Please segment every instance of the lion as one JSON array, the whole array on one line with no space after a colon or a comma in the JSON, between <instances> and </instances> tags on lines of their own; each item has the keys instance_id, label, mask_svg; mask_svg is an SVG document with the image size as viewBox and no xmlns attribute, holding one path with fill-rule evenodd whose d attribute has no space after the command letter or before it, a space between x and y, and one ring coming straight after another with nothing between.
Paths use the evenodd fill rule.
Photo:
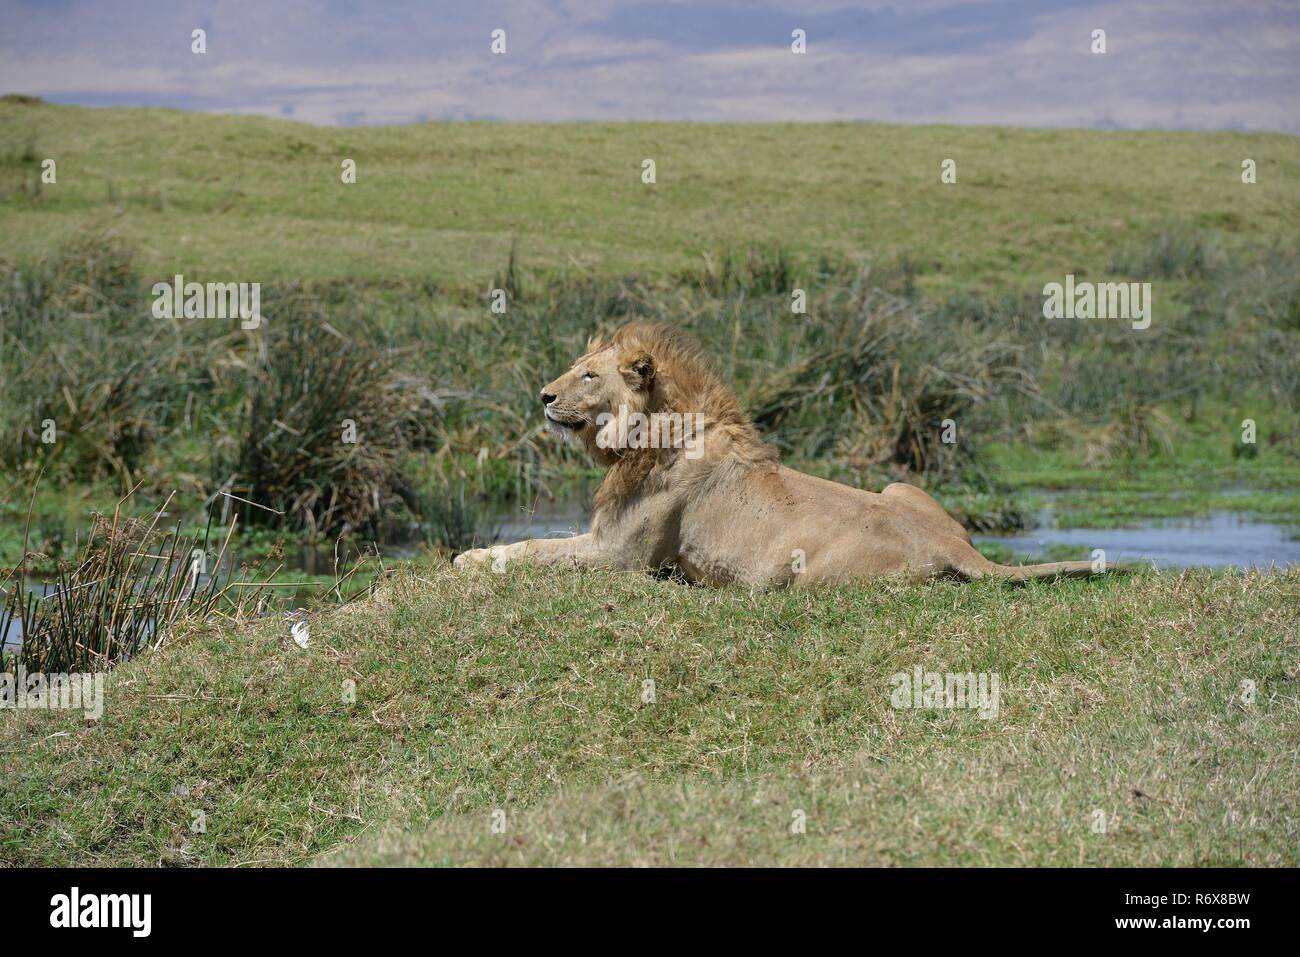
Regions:
<instances>
[{"instance_id":1,"label":"lion","mask_svg":"<svg viewBox=\"0 0 1300 957\"><path fill-rule=\"evenodd\" d=\"M1085 560L1006 567L988 560L973 547L968 531L921 488L897 482L875 494L783 467L774 448L763 441L731 389L716 375L692 338L678 327L634 321L607 338L594 337L573 367L541 390L542 411L552 432L579 440L607 471L594 497L590 532L570 537L535 539L465 551L453 560L457 568L490 562L497 569L512 561L569 566L603 566L650 571L672 570L694 583L768 589L900 577L912 580L993 578L1012 581L1093 574L1093 566Z\"/></svg>"}]
</instances>

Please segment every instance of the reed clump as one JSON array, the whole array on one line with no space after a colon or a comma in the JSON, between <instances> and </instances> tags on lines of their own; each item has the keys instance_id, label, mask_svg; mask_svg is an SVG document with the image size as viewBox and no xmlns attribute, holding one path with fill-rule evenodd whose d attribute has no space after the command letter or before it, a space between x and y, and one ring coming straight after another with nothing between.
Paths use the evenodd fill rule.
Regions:
<instances>
[{"instance_id":1,"label":"reed clump","mask_svg":"<svg viewBox=\"0 0 1300 957\"><path fill-rule=\"evenodd\" d=\"M210 527L200 536L184 536L179 525L164 531L158 527L163 508L149 522L125 517L118 509L111 518L97 514L75 558L58 562L56 579L30 590L25 560L10 572L0 611L0 671L23 667L29 672L63 673L99 671L161 643L183 627L219 619L236 620L249 615L259 604L266 584L249 586L224 564L232 526L221 541L212 540Z\"/></svg>"},{"instance_id":2,"label":"reed clump","mask_svg":"<svg viewBox=\"0 0 1300 957\"><path fill-rule=\"evenodd\" d=\"M309 312L281 319L269 334L265 351L249 364L229 470L217 499L226 515L232 510L252 523L303 530L316 535L375 530L395 508L406 506L412 498L404 470L409 453L429 443L428 429L441 399L420 377L401 371L394 353L379 347L363 329L347 336L318 315Z\"/></svg>"}]
</instances>

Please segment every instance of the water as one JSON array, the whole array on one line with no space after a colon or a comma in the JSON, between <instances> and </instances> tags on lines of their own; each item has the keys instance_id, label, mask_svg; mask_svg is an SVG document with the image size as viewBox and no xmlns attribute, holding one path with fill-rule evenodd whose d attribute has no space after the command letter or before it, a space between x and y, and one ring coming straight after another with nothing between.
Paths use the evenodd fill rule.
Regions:
<instances>
[{"instance_id":1,"label":"water","mask_svg":"<svg viewBox=\"0 0 1300 957\"><path fill-rule=\"evenodd\" d=\"M1104 549L1108 563L1150 563L1169 568L1211 567L1278 568L1300 561L1300 540L1288 539L1286 528L1239 513L1221 511L1201 519L1163 519L1140 522L1130 527L1114 529L1061 529L1053 526L1047 513L1043 527L1012 535L974 535L976 542L997 543L1029 558L1046 559L1052 546L1066 546L1077 550L1077 558L1089 559L1093 549ZM586 532L590 523L585 507L574 503L540 503L530 511L517 509L498 514L490 525L497 531L496 542L512 542L527 538L561 537Z\"/></svg>"},{"instance_id":2,"label":"water","mask_svg":"<svg viewBox=\"0 0 1300 957\"><path fill-rule=\"evenodd\" d=\"M1290 540L1284 527L1237 513L1222 511L1200 519L1166 519L1141 523L1132 527L1112 529L1043 527L1009 536L975 535L976 542L997 543L1034 558L1046 557L1049 547L1059 545L1078 549L1078 559L1090 558L1092 549L1104 549L1108 563L1150 563L1169 568L1207 567L1280 568L1292 563L1300 563L1300 540Z\"/></svg>"},{"instance_id":3,"label":"water","mask_svg":"<svg viewBox=\"0 0 1300 957\"><path fill-rule=\"evenodd\" d=\"M15 616L14 620L8 623L6 633L0 636L0 647L4 648L7 653L15 651L22 642L22 622ZM54 583L28 578L25 583L25 590L43 597L52 593L55 589ZM3 584L4 591L0 591L0 604L9 596L9 589L15 588L15 582L10 581ZM4 627L5 622L0 620L0 627Z\"/></svg>"},{"instance_id":4,"label":"water","mask_svg":"<svg viewBox=\"0 0 1300 957\"><path fill-rule=\"evenodd\" d=\"M589 509L582 504L570 502L539 503L527 510L518 508L497 513L488 524L488 533L495 533L493 540L497 542L508 543L530 538L568 537L588 531L590 526Z\"/></svg>"}]
</instances>

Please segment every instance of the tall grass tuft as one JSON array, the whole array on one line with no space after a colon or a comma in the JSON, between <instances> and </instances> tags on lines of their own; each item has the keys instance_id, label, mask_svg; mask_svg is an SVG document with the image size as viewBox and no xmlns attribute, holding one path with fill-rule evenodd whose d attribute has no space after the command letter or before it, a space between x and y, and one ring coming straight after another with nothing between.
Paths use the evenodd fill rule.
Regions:
<instances>
[{"instance_id":1,"label":"tall grass tuft","mask_svg":"<svg viewBox=\"0 0 1300 957\"><path fill-rule=\"evenodd\" d=\"M1006 338L970 323L950 322L938 327L906 300L872 289L861 298L829 303L818 311L817 345L757 388L751 407L755 422L789 453L804 459L832 458L846 462L859 471L880 470L886 473L925 476L931 483L955 480L978 465L973 442L961 440L963 432L973 429L982 406L1006 391L1033 392L1035 380L1021 361L1020 350Z\"/></svg>"},{"instance_id":2,"label":"tall grass tuft","mask_svg":"<svg viewBox=\"0 0 1300 957\"><path fill-rule=\"evenodd\" d=\"M120 506L111 519L98 515L76 559L59 563L57 578L42 595L29 590L22 563L12 576L0 612L0 671L21 666L31 672L60 673L98 671L163 641L185 624L203 622L218 617L239 617L256 603L262 586L247 587L219 574L233 525L218 548L210 538L211 526L201 536L185 537L178 526L169 531L158 530L161 508L150 523L122 517ZM20 631L21 644L10 652L5 642ZM210 561L215 572L208 577L202 572Z\"/></svg>"},{"instance_id":3,"label":"tall grass tuft","mask_svg":"<svg viewBox=\"0 0 1300 957\"><path fill-rule=\"evenodd\" d=\"M110 236L82 238L28 265L0 264L0 373L5 383L5 401L0 402L0 463L17 473L43 473L57 483L115 478L123 490L131 487L149 449L183 412L188 383L195 378L205 350L185 343L179 327L154 321L145 289L132 267L131 250Z\"/></svg>"},{"instance_id":4,"label":"tall grass tuft","mask_svg":"<svg viewBox=\"0 0 1300 957\"><path fill-rule=\"evenodd\" d=\"M1185 229L1172 229L1159 234L1147 244L1121 250L1113 256L1108 266L1109 272L1145 281L1156 279L1182 279L1203 277L1217 270L1225 260L1217 241Z\"/></svg>"},{"instance_id":5,"label":"tall grass tuft","mask_svg":"<svg viewBox=\"0 0 1300 957\"><path fill-rule=\"evenodd\" d=\"M1122 408L1118 409L1110 420L1093 428L1086 441L1084 462L1090 465L1111 461L1129 461L1142 458L1149 458L1158 454L1168 455L1173 451L1175 430L1173 421L1165 411L1147 402L1132 400L1124 403Z\"/></svg>"},{"instance_id":6,"label":"tall grass tuft","mask_svg":"<svg viewBox=\"0 0 1300 957\"><path fill-rule=\"evenodd\" d=\"M698 268L685 273L680 277L683 282L697 287L708 294L717 296L745 292L751 295L787 294L798 284L795 280L796 266L792 255L782 246L731 248L704 253L702 263Z\"/></svg>"},{"instance_id":7,"label":"tall grass tuft","mask_svg":"<svg viewBox=\"0 0 1300 957\"><path fill-rule=\"evenodd\" d=\"M388 511L401 503L408 486L402 468L410 450L422 444L440 397L420 379L398 370L394 356L374 343L374 334L362 329L347 336L312 312L290 309L271 323L279 330L269 334L266 350L249 363L236 448L214 504L258 524L289 527L319 534L344 533L374 529Z\"/></svg>"}]
</instances>

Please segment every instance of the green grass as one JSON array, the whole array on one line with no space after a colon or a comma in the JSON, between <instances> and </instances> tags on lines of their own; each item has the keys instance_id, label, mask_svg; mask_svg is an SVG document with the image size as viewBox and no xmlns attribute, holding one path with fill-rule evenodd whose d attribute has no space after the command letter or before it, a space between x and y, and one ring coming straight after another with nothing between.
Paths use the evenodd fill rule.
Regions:
<instances>
[{"instance_id":1,"label":"green grass","mask_svg":"<svg viewBox=\"0 0 1300 957\"><path fill-rule=\"evenodd\" d=\"M1299 569L1272 575L1152 574L1006 588L992 583L872 586L761 594L692 588L630 574L512 571L464 576L418 563L399 571L374 600L321 614L311 623L311 649L298 649L283 622L184 636L110 673L104 719L90 726L58 712L10 712L0 722L0 859L9 864L222 864L319 863L1297 865L1300 836ZM889 677L918 665L937 672L996 672L1002 681L999 715L891 708ZM790 833L795 810L806 812L807 834ZM505 811L505 834L492 833L493 811ZM655 703L641 700L645 679L655 681ZM1107 816L1106 834L1091 830L1097 809ZM344 682L355 681L356 704L344 701ZM1246 680L1256 685L1253 704L1241 696Z\"/></svg>"},{"instance_id":2,"label":"green grass","mask_svg":"<svg viewBox=\"0 0 1300 957\"><path fill-rule=\"evenodd\" d=\"M701 267L704 255L736 243L782 245L796 258L905 262L925 289L992 289L1102 273L1121 247L1145 244L1175 221L1222 233L1228 246L1294 237L1300 216L1300 138L1266 133L1114 132L865 124L552 124L442 123L358 129L317 127L269 118L191 114L159 109L91 109L5 101L0 112L0 254L40 254L54 240L112 227L142 248L145 271L160 278L179 272L201 280L413 279L481 296L516 241L524 261L542 271L571 278L666 278ZM1260 163L1258 184L1240 183L1240 161L1249 155ZM57 159L58 183L37 187L40 161ZM657 185L641 184L641 161L649 156L657 162ZM357 183L343 185L339 166L345 157L357 161ZM940 183L940 162L957 160L958 184Z\"/></svg>"},{"instance_id":3,"label":"green grass","mask_svg":"<svg viewBox=\"0 0 1300 957\"><path fill-rule=\"evenodd\" d=\"M1027 513L1048 508L1059 527L1124 527L1153 518L1202 518L1219 511L1231 511L1285 526L1300 524L1300 488L1296 484L1297 462L1290 451L1264 444L1256 457L1234 457L1231 440L1236 433L1231 415L1202 422L1188 429L1171 454L1151 459L1085 464L1078 446L1048 450L1021 445L993 444L987 449L991 470L1009 488L1005 495Z\"/></svg>"},{"instance_id":4,"label":"green grass","mask_svg":"<svg viewBox=\"0 0 1300 957\"><path fill-rule=\"evenodd\" d=\"M8 335L0 373L13 388L0 401L0 457L17 470L0 478L0 512L13 519L0 534L0 565L16 564L32 481L45 469L35 508L36 550L55 557L91 509L107 510L136 478L146 481L139 499L155 504L176 488L181 515L190 517L239 471L237 493L303 518L273 532L294 539L296 526L322 537L320 504L340 490L355 504L365 540L396 534L420 518L432 543L466 548L488 513L592 484L589 462L543 435L535 398L536 383L569 363L591 331L637 317L682 322L698 336L790 465L874 490L900 478L930 485L936 496L974 529L1015 529L1042 504L1041 490L1067 490L1056 510L1068 525L1106 525L1231 509L1294 524L1300 493L1295 484L1300 422L1289 381L1297 335L1284 318L1296 297L1284 281L1297 259L1269 260L1261 291L1252 259L1233 259L1181 289L1161 334L1139 337L1102 327L1044 323L1024 297L960 297L937 303L876 288L874 281L907 281L827 264L809 289L815 319L791 318L783 294L771 291L786 263L781 249L721 263L686 285L525 281L526 293L503 320L435 315L442 298L407 285L412 298L398 308L363 288L325 285L312 293L268 287L274 321L261 339L230 329L174 324L161 331L140 307L147 288L127 249L93 242L62 249L39 266L7 265L0 303L0 338ZM321 355L335 354L336 337L303 325L309 321L365 344L365 367L389 370L380 382L355 377L353 392L300 390L300 377L338 384L338 368L315 361L303 342L321 342ZM337 442L343 417L359 420L369 455L356 458ZM951 456L939 441L939 423L950 415L961 421L961 439ZM46 415L59 420L61 442L46 447L37 438ZM1259 420L1258 446L1242 446L1240 424L1247 415ZM239 449L267 448L268 436L281 438L276 456L239 456ZM1257 308L1273 318L1239 323L1233 316ZM129 364L144 362L151 370L147 389ZM1189 368L1188 354L1208 359Z\"/></svg>"},{"instance_id":5,"label":"green grass","mask_svg":"<svg viewBox=\"0 0 1300 957\"><path fill-rule=\"evenodd\" d=\"M1133 518L1204 514L1227 487L1257 492L1229 504L1281 522L1294 521L1300 434L1296 353L1300 138L1271 134L1054 131L851 124L433 124L344 130L263 118L59 106L0 98L0 258L7 292L0 299L0 372L13 393L0 399L0 459L17 472L52 452L38 442L41 421L54 416L63 436L36 513L53 538L67 496L101 509L137 477L147 480L140 497L204 502L235 469L235 453L267 430L243 425L249 396L263 395L261 340L218 322L159 323L148 314L148 284L160 278L263 281L269 355L295 357L302 351L278 337L296 329L299 303L437 397L428 432L406 460L375 456L389 507L423 518L445 545L464 546L481 514L549 494L565 495L591 476L585 462L539 437L535 389L567 364L593 330L638 317L682 323L699 337L794 466L873 489L900 477L934 485L939 477L881 469L881 419L901 434L897 444L924 450L945 415L958 414L963 438L945 471L985 459L989 467L952 477L998 496L992 514L971 514L972 525L1006 527L1041 488L1084 488L1062 519L1074 524L1113 524ZM1153 281L1158 308L1149 335L1088 321L1046 322L1041 315L1041 283L1075 276ZM836 353L862 329L875 288L904 297L917 333L895 336L866 357ZM309 510L340 475L307 475L291 461L274 486ZM1232 459L1241 418L1259 420L1259 457ZM918 401L919 383L982 398L943 405ZM0 480L0 509L26 509L28 484ZM488 284L511 288L509 317L486 313ZM878 374L901 360L904 409ZM797 283L809 292L809 316L791 317L788 290ZM336 426L327 400L320 422L294 426L330 439ZM1241 155L1261 162L1259 183L1240 184ZM958 159L958 185L939 182L939 160ZM41 159L58 160L58 183L38 185ZM657 158L658 184L640 184L643 156ZM0 531L0 564L17 561L14 539ZM357 159L358 183L340 183L337 164ZM275 420L295 411L280 401L263 409ZM971 496L941 493L967 513ZM309 457L325 463L330 442Z\"/></svg>"}]
</instances>

